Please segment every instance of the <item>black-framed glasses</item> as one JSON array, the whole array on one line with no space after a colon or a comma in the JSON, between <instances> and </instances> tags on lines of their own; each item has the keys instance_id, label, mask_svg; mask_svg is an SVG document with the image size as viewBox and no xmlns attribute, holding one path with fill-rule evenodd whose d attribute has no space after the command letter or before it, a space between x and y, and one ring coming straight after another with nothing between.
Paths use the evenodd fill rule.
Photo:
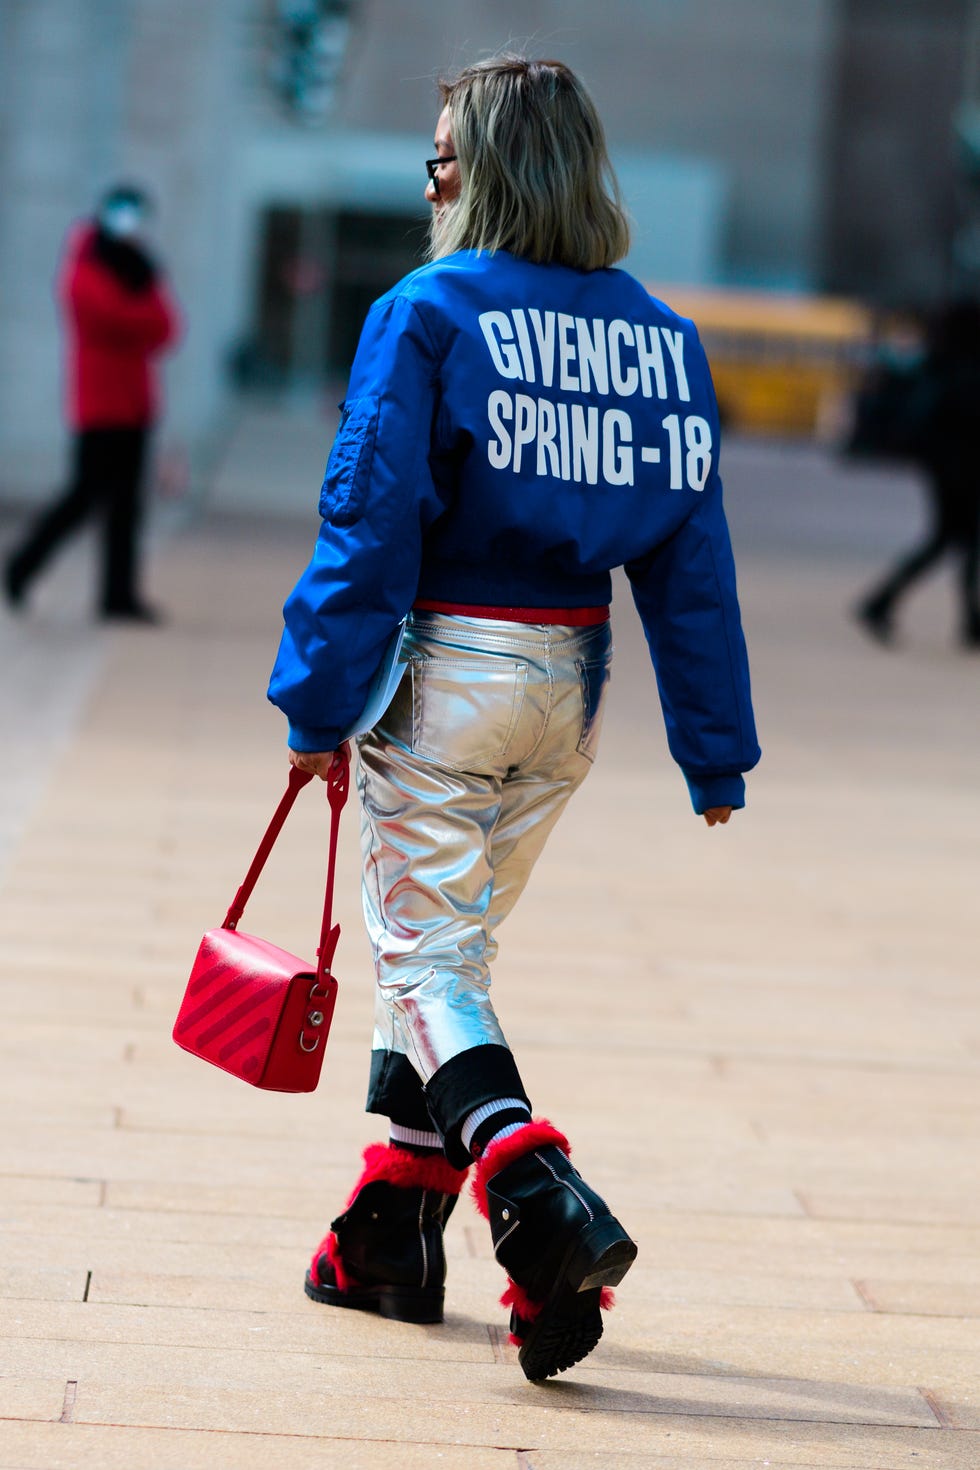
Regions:
<instances>
[{"instance_id":1,"label":"black-framed glasses","mask_svg":"<svg viewBox=\"0 0 980 1470\"><path fill-rule=\"evenodd\" d=\"M442 166L457 161L456 154L424 160L429 181L432 182L436 195L440 195L440 187L437 169Z\"/></svg>"}]
</instances>

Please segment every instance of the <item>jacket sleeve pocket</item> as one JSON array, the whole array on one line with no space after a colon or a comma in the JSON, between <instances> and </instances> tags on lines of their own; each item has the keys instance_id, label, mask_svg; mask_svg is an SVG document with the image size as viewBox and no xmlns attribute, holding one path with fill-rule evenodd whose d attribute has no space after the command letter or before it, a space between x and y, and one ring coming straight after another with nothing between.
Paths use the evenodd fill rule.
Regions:
<instances>
[{"instance_id":1,"label":"jacket sleeve pocket","mask_svg":"<svg viewBox=\"0 0 980 1470\"><path fill-rule=\"evenodd\" d=\"M370 396L347 401L344 406L340 425L327 465L319 502L320 516L338 526L351 526L362 516L370 482L380 404L379 396Z\"/></svg>"}]
</instances>

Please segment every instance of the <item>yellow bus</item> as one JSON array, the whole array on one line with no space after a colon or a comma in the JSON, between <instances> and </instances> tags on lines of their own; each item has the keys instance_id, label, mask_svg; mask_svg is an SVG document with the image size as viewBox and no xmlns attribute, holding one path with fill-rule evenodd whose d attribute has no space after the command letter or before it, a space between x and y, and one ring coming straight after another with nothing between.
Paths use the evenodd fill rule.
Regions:
<instances>
[{"instance_id":1,"label":"yellow bus","mask_svg":"<svg viewBox=\"0 0 980 1470\"><path fill-rule=\"evenodd\" d=\"M760 435L834 437L846 418L848 402L873 353L877 323L872 310L854 302L837 298L737 290L654 285L648 288L680 314L695 320L709 360L724 425L741 432Z\"/></svg>"}]
</instances>

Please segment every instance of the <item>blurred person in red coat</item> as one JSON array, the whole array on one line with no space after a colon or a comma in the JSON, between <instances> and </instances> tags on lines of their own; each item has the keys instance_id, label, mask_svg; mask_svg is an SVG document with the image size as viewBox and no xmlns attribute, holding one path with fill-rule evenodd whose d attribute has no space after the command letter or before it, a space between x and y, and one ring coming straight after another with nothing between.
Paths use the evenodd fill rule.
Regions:
<instances>
[{"instance_id":1,"label":"blurred person in red coat","mask_svg":"<svg viewBox=\"0 0 980 1470\"><path fill-rule=\"evenodd\" d=\"M32 581L61 543L91 518L98 518L102 540L101 616L150 623L159 619L141 598L138 548L143 480L149 433L158 415L160 401L154 359L175 341L179 328L179 315L142 237L151 206L141 189L120 184L105 194L95 218L75 228L69 236L58 288L66 335L66 413L74 437L72 473L68 487L44 511L4 562L4 587L9 604L21 606Z\"/></svg>"}]
</instances>

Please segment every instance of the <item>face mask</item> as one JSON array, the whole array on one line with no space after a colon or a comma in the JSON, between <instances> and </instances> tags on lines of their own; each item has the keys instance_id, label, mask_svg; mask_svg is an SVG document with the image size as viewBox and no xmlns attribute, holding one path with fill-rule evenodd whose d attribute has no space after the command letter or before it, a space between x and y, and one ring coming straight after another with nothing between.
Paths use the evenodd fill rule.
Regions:
<instances>
[{"instance_id":1,"label":"face mask","mask_svg":"<svg viewBox=\"0 0 980 1470\"><path fill-rule=\"evenodd\" d=\"M105 232L113 238L123 240L131 240L140 234L144 220L143 212L139 206L126 202L107 205L100 214L100 223Z\"/></svg>"}]
</instances>

